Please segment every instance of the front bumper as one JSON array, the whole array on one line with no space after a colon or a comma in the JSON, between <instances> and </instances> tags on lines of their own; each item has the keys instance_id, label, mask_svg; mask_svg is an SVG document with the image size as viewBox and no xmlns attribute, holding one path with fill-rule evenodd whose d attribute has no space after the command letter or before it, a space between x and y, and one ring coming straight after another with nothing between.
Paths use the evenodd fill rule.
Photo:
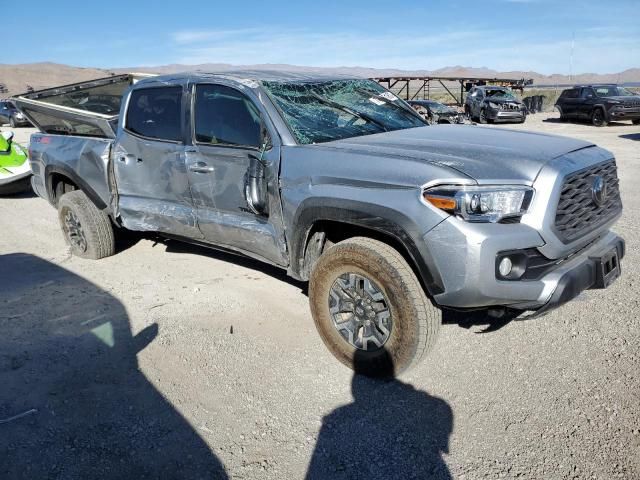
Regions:
<instances>
[{"instance_id":1,"label":"front bumper","mask_svg":"<svg viewBox=\"0 0 640 480\"><path fill-rule=\"evenodd\" d=\"M617 108L613 109L609 109L608 116L610 120L633 120L640 119L640 108Z\"/></svg>"},{"instance_id":2,"label":"front bumper","mask_svg":"<svg viewBox=\"0 0 640 480\"><path fill-rule=\"evenodd\" d=\"M499 280L496 276L496 258L499 253L508 250L526 249L544 246L544 242L536 230L525 224L472 224L451 217L423 236L442 279L444 292L433 296L439 306L462 309L507 306L515 309L528 310L550 309L559 306L594 285L595 280L590 272L594 271L594 259L603 252L615 248L619 249L619 259L624 255L624 241L612 232L606 232L576 254L558 262L541 277L534 280Z\"/></svg>"},{"instance_id":3,"label":"front bumper","mask_svg":"<svg viewBox=\"0 0 640 480\"><path fill-rule=\"evenodd\" d=\"M500 110L488 108L485 112L487 118L495 122L502 122L521 121L527 116L523 110Z\"/></svg>"}]
</instances>

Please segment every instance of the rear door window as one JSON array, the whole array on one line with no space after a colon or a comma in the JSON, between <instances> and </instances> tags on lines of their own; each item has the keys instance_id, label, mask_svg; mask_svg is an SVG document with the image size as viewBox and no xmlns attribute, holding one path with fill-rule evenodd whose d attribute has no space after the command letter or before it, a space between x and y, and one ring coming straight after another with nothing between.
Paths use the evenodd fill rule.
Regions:
<instances>
[{"instance_id":1,"label":"rear door window","mask_svg":"<svg viewBox=\"0 0 640 480\"><path fill-rule=\"evenodd\" d=\"M566 98L574 99L579 97L580 90L578 89L571 89L566 91Z\"/></svg>"},{"instance_id":2,"label":"rear door window","mask_svg":"<svg viewBox=\"0 0 640 480\"><path fill-rule=\"evenodd\" d=\"M221 85L203 84L196 87L194 121L195 127L195 142L203 144L210 144L222 146L235 146L260 147L260 137L261 123L260 114L257 108L250 99L236 89Z\"/></svg>"},{"instance_id":3,"label":"rear door window","mask_svg":"<svg viewBox=\"0 0 640 480\"><path fill-rule=\"evenodd\" d=\"M590 95L594 96L594 92L592 88L582 88L581 96L582 98L586 98Z\"/></svg>"},{"instance_id":4,"label":"rear door window","mask_svg":"<svg viewBox=\"0 0 640 480\"><path fill-rule=\"evenodd\" d=\"M182 89L181 85L174 87L164 87L141 89L137 89L132 92L129 101L125 125L125 129L134 134L149 138L179 142L182 138L181 123Z\"/></svg>"}]
</instances>

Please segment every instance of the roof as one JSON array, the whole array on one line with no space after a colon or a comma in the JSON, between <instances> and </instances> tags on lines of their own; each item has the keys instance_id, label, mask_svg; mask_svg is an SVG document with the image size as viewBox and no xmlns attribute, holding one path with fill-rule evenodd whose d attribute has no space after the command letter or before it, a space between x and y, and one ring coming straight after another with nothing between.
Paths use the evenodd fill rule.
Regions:
<instances>
[{"instance_id":1,"label":"roof","mask_svg":"<svg viewBox=\"0 0 640 480\"><path fill-rule=\"evenodd\" d=\"M316 72L306 72L275 70L240 70L236 71L212 72L203 72L195 71L161 75L142 80L138 84L154 83L159 82L171 82L209 80L217 78L221 78L239 81L261 81L284 82L301 82L299 83L328 81L335 80L361 79L365 78L352 75L331 74Z\"/></svg>"},{"instance_id":2,"label":"roof","mask_svg":"<svg viewBox=\"0 0 640 480\"><path fill-rule=\"evenodd\" d=\"M588 87L607 86L617 86L617 84L613 83L594 83L592 84L581 84L575 85L572 87L570 88L583 88Z\"/></svg>"}]
</instances>

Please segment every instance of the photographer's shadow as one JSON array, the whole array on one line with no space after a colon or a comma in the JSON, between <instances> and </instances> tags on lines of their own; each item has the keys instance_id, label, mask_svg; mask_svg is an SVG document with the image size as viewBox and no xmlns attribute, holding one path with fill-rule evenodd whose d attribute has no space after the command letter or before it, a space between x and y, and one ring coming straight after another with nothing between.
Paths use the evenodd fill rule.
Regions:
<instances>
[{"instance_id":1,"label":"photographer's shadow","mask_svg":"<svg viewBox=\"0 0 640 480\"><path fill-rule=\"evenodd\" d=\"M139 368L137 355L155 339L159 329L154 323L133 336L125 308L115 297L85 279L43 259L27 254L0 255L0 386L0 479L53 478L78 479L108 478L226 479L227 475L220 461L190 424L156 388Z\"/></svg>"},{"instance_id":2,"label":"photographer's shadow","mask_svg":"<svg viewBox=\"0 0 640 480\"><path fill-rule=\"evenodd\" d=\"M387 380L377 380L355 373L352 380L353 402L337 409L324 418L316 446L306 476L307 480L334 479L420 479L439 480L452 479L442 455L449 452L449 437L453 428L453 413L447 402L395 379ZM358 372L358 352L354 361L354 369Z\"/></svg>"}]
</instances>

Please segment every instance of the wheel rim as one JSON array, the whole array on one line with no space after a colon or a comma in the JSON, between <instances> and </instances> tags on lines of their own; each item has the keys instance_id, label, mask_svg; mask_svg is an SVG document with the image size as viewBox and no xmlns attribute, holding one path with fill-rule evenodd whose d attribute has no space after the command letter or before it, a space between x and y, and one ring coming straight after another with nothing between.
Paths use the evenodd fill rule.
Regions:
<instances>
[{"instance_id":1,"label":"wheel rim","mask_svg":"<svg viewBox=\"0 0 640 480\"><path fill-rule=\"evenodd\" d=\"M598 126L602 124L603 120L603 116L601 110L596 110L593 115L593 123Z\"/></svg>"},{"instance_id":2,"label":"wheel rim","mask_svg":"<svg viewBox=\"0 0 640 480\"><path fill-rule=\"evenodd\" d=\"M87 248L87 243L85 235L80 222L76 215L70 210L66 210L64 217L64 222L65 232L70 244L81 252L85 252Z\"/></svg>"},{"instance_id":3,"label":"wheel rim","mask_svg":"<svg viewBox=\"0 0 640 480\"><path fill-rule=\"evenodd\" d=\"M346 273L337 278L330 289L329 302L329 307L334 326L347 343L360 350L373 351L382 348L389 338L392 330L392 318L389 303L382 290L372 280L360 274Z\"/></svg>"}]
</instances>

